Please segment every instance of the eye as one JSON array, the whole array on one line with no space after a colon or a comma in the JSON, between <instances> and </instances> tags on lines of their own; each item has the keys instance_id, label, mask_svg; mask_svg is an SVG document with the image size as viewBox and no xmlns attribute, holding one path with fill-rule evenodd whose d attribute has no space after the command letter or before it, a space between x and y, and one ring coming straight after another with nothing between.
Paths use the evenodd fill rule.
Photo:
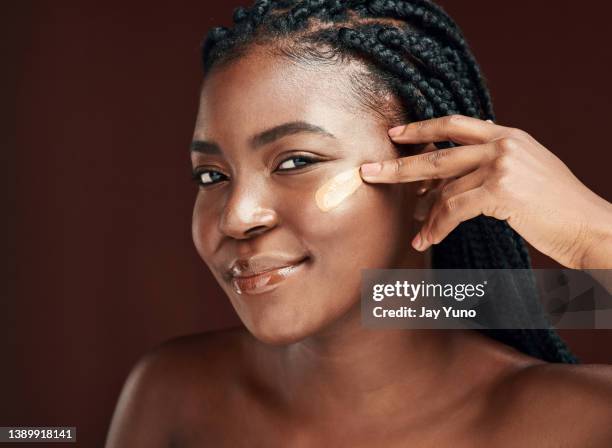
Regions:
<instances>
[{"instance_id":1,"label":"eye","mask_svg":"<svg viewBox=\"0 0 612 448\"><path fill-rule=\"evenodd\" d=\"M221 179L226 176L217 171L208 169L201 169L197 170L194 170L192 174L193 179L198 185L203 186L207 186L215 184L224 179Z\"/></svg>"},{"instance_id":2,"label":"eye","mask_svg":"<svg viewBox=\"0 0 612 448\"><path fill-rule=\"evenodd\" d=\"M194 170L192 173L193 180L199 185L205 187L213 185L218 183L228 177L218 171L210 169L199 168ZM284 161L280 163L277 169L282 172L297 170L306 166L319 162L319 160L315 158L307 156L294 156L284 160Z\"/></svg>"},{"instance_id":3,"label":"eye","mask_svg":"<svg viewBox=\"0 0 612 448\"><path fill-rule=\"evenodd\" d=\"M314 158L306 156L295 156L284 160L278 167L279 171L289 171L293 170L318 162L318 160Z\"/></svg>"}]
</instances>

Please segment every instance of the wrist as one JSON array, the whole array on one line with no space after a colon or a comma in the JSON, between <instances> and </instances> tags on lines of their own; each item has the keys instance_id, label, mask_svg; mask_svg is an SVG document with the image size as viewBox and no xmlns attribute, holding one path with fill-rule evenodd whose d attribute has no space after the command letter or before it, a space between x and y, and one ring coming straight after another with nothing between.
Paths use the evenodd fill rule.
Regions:
<instances>
[{"instance_id":1,"label":"wrist","mask_svg":"<svg viewBox=\"0 0 612 448\"><path fill-rule=\"evenodd\" d=\"M600 200L597 204L595 210L586 217L589 223L589 230L586 244L577 258L577 269L612 269L612 204L598 197Z\"/></svg>"}]
</instances>

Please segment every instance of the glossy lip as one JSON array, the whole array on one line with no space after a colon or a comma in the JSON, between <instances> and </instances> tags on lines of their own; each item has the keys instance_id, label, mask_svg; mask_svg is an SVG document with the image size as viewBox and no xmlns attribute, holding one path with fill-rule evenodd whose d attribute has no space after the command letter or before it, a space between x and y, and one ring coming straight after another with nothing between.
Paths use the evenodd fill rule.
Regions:
<instances>
[{"instance_id":1,"label":"glossy lip","mask_svg":"<svg viewBox=\"0 0 612 448\"><path fill-rule=\"evenodd\" d=\"M273 270L298 264L309 256L305 255L297 256L279 252L269 252L255 255L248 258L238 258L231 262L225 274L228 279L239 277L248 277L258 275Z\"/></svg>"},{"instance_id":2,"label":"glossy lip","mask_svg":"<svg viewBox=\"0 0 612 448\"><path fill-rule=\"evenodd\" d=\"M287 265L265 270L261 270L254 273L252 269L248 273L251 275L244 275L247 270L243 270L241 275L231 275L231 281L232 287L237 294L242 294L253 295L262 294L276 288L279 283L300 271L304 266L309 257L303 257L298 261Z\"/></svg>"}]
</instances>

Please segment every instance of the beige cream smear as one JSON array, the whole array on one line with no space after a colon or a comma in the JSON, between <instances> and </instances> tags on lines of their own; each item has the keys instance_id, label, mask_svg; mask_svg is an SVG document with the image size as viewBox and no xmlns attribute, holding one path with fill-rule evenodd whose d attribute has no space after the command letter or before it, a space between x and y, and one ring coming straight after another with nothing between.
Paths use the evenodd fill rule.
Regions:
<instances>
[{"instance_id":1,"label":"beige cream smear","mask_svg":"<svg viewBox=\"0 0 612 448\"><path fill-rule=\"evenodd\" d=\"M336 207L355 192L363 183L360 173L360 166L341 172L326 182L316 191L315 196L316 203L320 210L326 212Z\"/></svg>"}]
</instances>

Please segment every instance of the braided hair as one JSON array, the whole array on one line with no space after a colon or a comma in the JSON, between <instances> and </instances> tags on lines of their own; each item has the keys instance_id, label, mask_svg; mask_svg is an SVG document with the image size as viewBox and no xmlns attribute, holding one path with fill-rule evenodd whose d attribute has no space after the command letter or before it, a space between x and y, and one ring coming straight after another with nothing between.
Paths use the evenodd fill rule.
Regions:
<instances>
[{"instance_id":1,"label":"braided hair","mask_svg":"<svg viewBox=\"0 0 612 448\"><path fill-rule=\"evenodd\" d=\"M357 60L367 69L354 78L353 88L361 104L387 116L389 126L454 114L458 114L495 121L491 97L478 65L459 27L443 9L429 0L256 0L251 8L238 7L234 11L232 28L221 26L210 29L202 47L202 59L205 77L213 70L238 58L254 45L296 61L332 64ZM432 247L432 267L436 269L531 269L531 262L524 240L504 221L481 215L461 223L440 243ZM543 329L522 329L478 330L529 355L551 362L572 363L579 362L553 328L548 326ZM504 313L542 314L533 277L528 275L521 281L515 281L507 291L522 300ZM451 142L436 142L438 149L455 145ZM398 106L389 107L389 92ZM395 145L401 155L406 145Z\"/></svg>"}]
</instances>

